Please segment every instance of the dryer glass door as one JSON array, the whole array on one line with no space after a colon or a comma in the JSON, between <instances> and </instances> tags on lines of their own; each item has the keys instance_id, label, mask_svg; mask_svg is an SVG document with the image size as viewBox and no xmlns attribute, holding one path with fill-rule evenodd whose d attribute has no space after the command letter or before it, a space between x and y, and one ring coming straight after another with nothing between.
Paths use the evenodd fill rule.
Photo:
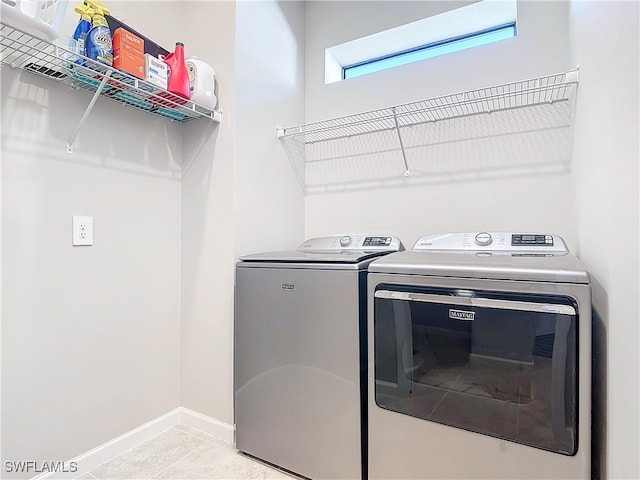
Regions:
<instances>
[{"instance_id":1,"label":"dryer glass door","mask_svg":"<svg viewBox=\"0 0 640 480\"><path fill-rule=\"evenodd\" d=\"M422 419L497 437L566 455L574 455L577 450L577 363L576 340L577 306L571 298L525 294L382 285L375 290L374 317L375 400L379 407Z\"/></svg>"}]
</instances>

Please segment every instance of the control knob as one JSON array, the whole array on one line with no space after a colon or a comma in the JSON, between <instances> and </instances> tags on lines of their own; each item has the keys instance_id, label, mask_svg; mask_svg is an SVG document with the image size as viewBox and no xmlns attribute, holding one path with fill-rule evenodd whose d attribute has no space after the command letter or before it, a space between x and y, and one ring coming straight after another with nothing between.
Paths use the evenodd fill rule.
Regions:
<instances>
[{"instance_id":1,"label":"control knob","mask_svg":"<svg viewBox=\"0 0 640 480\"><path fill-rule=\"evenodd\" d=\"M349 236L344 236L340 238L340 244L342 247L346 247L350 245L352 241L352 238Z\"/></svg>"},{"instance_id":2,"label":"control knob","mask_svg":"<svg viewBox=\"0 0 640 480\"><path fill-rule=\"evenodd\" d=\"M487 246L491 244L493 240L490 234L486 232L479 232L475 237L475 241L478 246Z\"/></svg>"}]
</instances>

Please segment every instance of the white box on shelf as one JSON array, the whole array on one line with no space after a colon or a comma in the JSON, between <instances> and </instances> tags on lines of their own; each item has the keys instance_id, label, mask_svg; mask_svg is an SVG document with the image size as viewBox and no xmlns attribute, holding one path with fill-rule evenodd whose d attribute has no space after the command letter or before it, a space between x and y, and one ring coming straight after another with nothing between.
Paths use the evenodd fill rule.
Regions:
<instances>
[{"instance_id":1,"label":"white box on shelf","mask_svg":"<svg viewBox=\"0 0 640 480\"><path fill-rule=\"evenodd\" d=\"M145 81L153 84L163 89L167 89L168 66L165 62L149 54L145 54Z\"/></svg>"}]
</instances>

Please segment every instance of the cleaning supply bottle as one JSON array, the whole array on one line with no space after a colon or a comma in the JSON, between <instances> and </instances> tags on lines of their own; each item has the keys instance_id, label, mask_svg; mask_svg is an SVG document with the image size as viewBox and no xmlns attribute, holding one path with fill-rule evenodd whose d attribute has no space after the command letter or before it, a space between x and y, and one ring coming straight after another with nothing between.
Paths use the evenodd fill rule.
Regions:
<instances>
[{"instance_id":1,"label":"cleaning supply bottle","mask_svg":"<svg viewBox=\"0 0 640 480\"><path fill-rule=\"evenodd\" d=\"M105 5L98 1L94 0L85 0L85 4L93 9L92 26L87 35L85 40L86 56L105 64L111 66L113 62L112 40L110 28L103 14L111 14Z\"/></svg>"},{"instance_id":2,"label":"cleaning supply bottle","mask_svg":"<svg viewBox=\"0 0 640 480\"><path fill-rule=\"evenodd\" d=\"M169 73L167 87L168 91L188 99L190 98L190 87L188 71L185 63L184 48L184 44L180 42L176 42L175 50L164 58L164 62L169 66Z\"/></svg>"},{"instance_id":3,"label":"cleaning supply bottle","mask_svg":"<svg viewBox=\"0 0 640 480\"><path fill-rule=\"evenodd\" d=\"M92 20L93 10L88 5L84 4L75 8L75 11L81 15L80 19L73 34L73 39L77 41L77 53L86 57L85 41L86 37L92 26ZM81 59L77 59L75 63L83 63Z\"/></svg>"},{"instance_id":4,"label":"cleaning supply bottle","mask_svg":"<svg viewBox=\"0 0 640 480\"><path fill-rule=\"evenodd\" d=\"M201 59L195 56L190 56L185 59L185 61L189 75L190 85L190 100L195 103L199 104L213 111L217 102L217 98L215 92L215 72L212 67Z\"/></svg>"}]
</instances>

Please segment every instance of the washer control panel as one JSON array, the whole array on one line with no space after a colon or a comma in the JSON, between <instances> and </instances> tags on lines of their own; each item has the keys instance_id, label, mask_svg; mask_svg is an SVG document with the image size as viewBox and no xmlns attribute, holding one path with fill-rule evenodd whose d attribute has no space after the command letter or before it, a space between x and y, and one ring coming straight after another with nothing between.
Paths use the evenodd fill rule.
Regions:
<instances>
[{"instance_id":1,"label":"washer control panel","mask_svg":"<svg viewBox=\"0 0 640 480\"><path fill-rule=\"evenodd\" d=\"M405 249L398 238L393 236L383 236L356 234L344 234L332 236L313 238L305 241L297 250L304 252L319 253L345 251L400 251Z\"/></svg>"},{"instance_id":2,"label":"washer control panel","mask_svg":"<svg viewBox=\"0 0 640 480\"><path fill-rule=\"evenodd\" d=\"M412 250L433 251L468 251L479 252L484 251L496 253L515 254L522 254L563 255L569 253L565 243L561 237L551 234L529 233L493 232L470 232L464 233L433 234L421 237L414 246Z\"/></svg>"},{"instance_id":3,"label":"washer control panel","mask_svg":"<svg viewBox=\"0 0 640 480\"><path fill-rule=\"evenodd\" d=\"M490 245L493 241L493 239L490 233L486 232L481 232L475 235L475 243L480 246L485 246Z\"/></svg>"},{"instance_id":4,"label":"washer control panel","mask_svg":"<svg viewBox=\"0 0 640 480\"><path fill-rule=\"evenodd\" d=\"M511 238L511 246L524 245L537 245L554 246L554 239L553 235L543 234L513 234Z\"/></svg>"}]
</instances>

